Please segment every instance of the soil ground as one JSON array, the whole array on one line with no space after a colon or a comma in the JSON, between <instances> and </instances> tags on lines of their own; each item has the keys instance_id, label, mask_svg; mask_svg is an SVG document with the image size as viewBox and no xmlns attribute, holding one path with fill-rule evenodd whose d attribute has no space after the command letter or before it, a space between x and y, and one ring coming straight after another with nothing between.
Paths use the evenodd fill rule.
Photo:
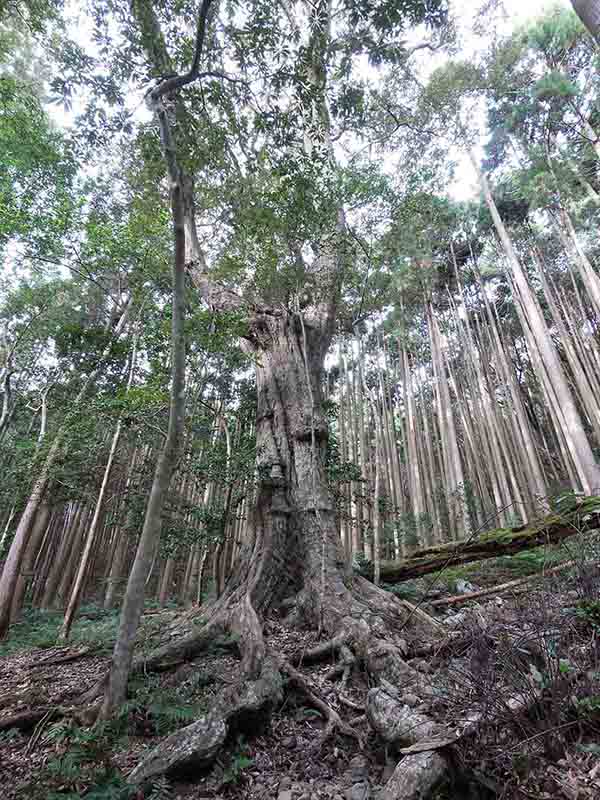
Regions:
<instances>
[{"instance_id":1,"label":"soil ground","mask_svg":"<svg viewBox=\"0 0 600 800\"><path fill-rule=\"evenodd\" d=\"M568 691L589 693L584 722L563 710L544 720L524 718L514 727L502 720L502 704L486 706L487 719L478 738L457 744L454 754L467 781L437 796L455 800L492 797L588 800L600 797L600 648L594 643L600 626L580 612L586 595L600 596L600 580L588 570L585 587L579 570L573 569L551 582L526 584L526 591L489 596L448 609L429 609L445 624L446 639L433 644L425 655L407 653L421 680L402 695L403 702L452 729L461 730L459 721L482 711L482 700L492 689L505 698L526 674L529 687L544 673L544 653L540 653L539 629L560 624L569 634L560 639L559 671L578 676L580 665L590 677L572 682ZM124 777L165 734L198 718L214 693L234 679L240 666L232 649L220 647L172 671L135 678L119 723L107 729L86 727L84 719L73 719L70 711L83 691L94 685L107 669L118 615L87 606L76 625L68 648L54 645L61 615L28 612L8 644L0 645L0 722L41 709L46 715L0 732L0 795L6 800L49 800L57 798L122 798ZM272 716L270 727L254 736L231 741L210 771L158 781L148 790L131 796L156 800L195 798L310 800L363 800L380 796L400 757L378 739L363 714L369 681L358 666L343 692L327 675L334 664L332 660L297 667L344 719L361 734L362 742L338 735L323 742L324 721L300 694L287 693L285 702ZM540 550L467 566L390 589L427 609L429 601L464 591L500 584L573 557L572 548L547 551ZM186 614L176 609L149 609L140 632L140 646L150 649L174 625L190 624ZM317 643L313 633L286 629L277 618L267 621L267 640L289 659ZM548 743L550 725L564 729L554 753ZM497 644L510 639L509 652ZM497 668L509 658L511 670Z\"/></svg>"}]
</instances>

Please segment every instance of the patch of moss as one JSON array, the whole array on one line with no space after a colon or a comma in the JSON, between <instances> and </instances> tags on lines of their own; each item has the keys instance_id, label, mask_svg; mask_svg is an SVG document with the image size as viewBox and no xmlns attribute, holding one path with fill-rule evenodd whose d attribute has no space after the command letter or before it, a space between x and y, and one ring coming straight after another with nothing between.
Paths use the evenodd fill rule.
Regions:
<instances>
[{"instance_id":1,"label":"patch of moss","mask_svg":"<svg viewBox=\"0 0 600 800\"><path fill-rule=\"evenodd\" d=\"M473 575L476 571L476 566L481 564L481 562L474 562L463 566L447 567L440 575L440 585L445 586L449 591L454 592L456 589L457 582L463 580L468 582L472 581Z\"/></svg>"},{"instance_id":2,"label":"patch of moss","mask_svg":"<svg viewBox=\"0 0 600 800\"><path fill-rule=\"evenodd\" d=\"M420 591L413 581L406 581L398 584L382 584L382 588L387 591L388 591L401 599L408 600L416 600L420 595Z\"/></svg>"},{"instance_id":3,"label":"patch of moss","mask_svg":"<svg viewBox=\"0 0 600 800\"><path fill-rule=\"evenodd\" d=\"M477 542L501 542L503 543L511 541L520 534L516 533L510 528L499 528L488 531L477 536L475 540Z\"/></svg>"}]
</instances>

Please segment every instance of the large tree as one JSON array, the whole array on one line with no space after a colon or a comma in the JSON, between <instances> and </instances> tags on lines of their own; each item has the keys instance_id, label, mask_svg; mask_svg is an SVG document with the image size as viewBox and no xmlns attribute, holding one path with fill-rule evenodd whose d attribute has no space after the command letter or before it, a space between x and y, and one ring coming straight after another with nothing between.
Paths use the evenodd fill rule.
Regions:
<instances>
[{"instance_id":1,"label":"large tree","mask_svg":"<svg viewBox=\"0 0 600 800\"><path fill-rule=\"evenodd\" d=\"M600 2L597 0L572 0L572 4L574 9L590 33L598 43L600 41Z\"/></svg>"},{"instance_id":2,"label":"large tree","mask_svg":"<svg viewBox=\"0 0 600 800\"><path fill-rule=\"evenodd\" d=\"M143 658L147 670L175 657L192 657L213 641L218 632L230 631L236 636L241 657L241 681L235 692L219 697L208 717L191 726L186 735L197 759L224 741L230 724L258 704L267 706L279 696L282 662L265 641L262 624L267 612L285 601L289 623L309 625L331 641L331 652L349 647L370 662L386 637L386 660L401 661L389 623L405 623L408 607L360 577L346 580L334 505L325 472L328 432L322 392L324 361L338 322L346 275L351 273L354 251L343 203L332 138L333 125L328 100L332 92L331 73L334 63L349 76L352 53L382 54L408 23L444 21L443 2L339 3L333 31L334 8L325 0L292 6L253 6L243 9L252 45L243 52L246 61L268 45L272 50L269 68L277 64L272 52L286 43L285 68L274 75L288 75L273 109L291 97L286 114L301 130L285 153L287 130L283 130L284 154L277 175L264 178L281 190L290 192L310 222L302 228L279 230L280 259L266 293L258 292L258 279L242 292L217 280L197 229L196 206L205 206L201 171L195 163L193 133L201 129L185 94L222 72L211 65L219 59L206 48L205 69L201 57L204 37L218 50L218 35L209 31L215 12L206 1L201 6L194 58L185 72L177 73L179 52L163 33L158 7L148 2L132 2L133 36L145 55L147 72L159 78L149 95L160 130L173 203L177 248L181 247L181 214L183 218L187 270L200 296L218 314L236 314L242 331L242 345L256 366L257 405L256 436L258 486L250 539L220 599L203 612L205 624ZM109 717L123 697L127 665L117 661L130 653L116 645L110 689L102 709ZM135 779L166 769L163 755L140 766ZM167 760L181 758L181 750L166 744Z\"/></svg>"}]
</instances>

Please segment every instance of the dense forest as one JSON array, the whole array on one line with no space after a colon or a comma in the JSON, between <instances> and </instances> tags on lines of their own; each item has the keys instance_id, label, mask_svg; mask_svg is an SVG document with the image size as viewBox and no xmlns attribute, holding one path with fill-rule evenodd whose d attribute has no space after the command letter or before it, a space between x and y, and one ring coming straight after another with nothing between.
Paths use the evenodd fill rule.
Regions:
<instances>
[{"instance_id":1,"label":"dense forest","mask_svg":"<svg viewBox=\"0 0 600 800\"><path fill-rule=\"evenodd\" d=\"M600 124L600 1L576 0L524 9L493 0L0 0L0 787L7 798L276 798L280 800L590 799L600 796Z\"/></svg>"}]
</instances>

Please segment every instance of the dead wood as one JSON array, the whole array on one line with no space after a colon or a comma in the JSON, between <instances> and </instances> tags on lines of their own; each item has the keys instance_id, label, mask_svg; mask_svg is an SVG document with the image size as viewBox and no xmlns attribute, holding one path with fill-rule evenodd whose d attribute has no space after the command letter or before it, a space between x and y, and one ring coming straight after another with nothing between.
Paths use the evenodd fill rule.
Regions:
<instances>
[{"instance_id":1,"label":"dead wood","mask_svg":"<svg viewBox=\"0 0 600 800\"><path fill-rule=\"evenodd\" d=\"M42 719L48 715L55 717L62 717L72 712L72 709L68 709L55 706L45 706L38 708L20 712L0 718L0 731L15 729L26 732L34 728Z\"/></svg>"},{"instance_id":2,"label":"dead wood","mask_svg":"<svg viewBox=\"0 0 600 800\"><path fill-rule=\"evenodd\" d=\"M486 532L463 542L453 542L438 546L418 549L409 559L399 561L386 561L381 563L381 579L387 583L397 583L426 575L441 569L519 552L546 544L557 544L575 535L587 533L599 527L600 498L591 497L585 499L577 508L568 513L548 516L524 528L498 529Z\"/></svg>"},{"instance_id":3,"label":"dead wood","mask_svg":"<svg viewBox=\"0 0 600 800\"><path fill-rule=\"evenodd\" d=\"M79 651L75 652L71 652L55 658L49 658L38 661L32 665L32 669L35 669L49 666L62 665L73 662L97 652L97 648L86 647Z\"/></svg>"},{"instance_id":4,"label":"dead wood","mask_svg":"<svg viewBox=\"0 0 600 800\"><path fill-rule=\"evenodd\" d=\"M488 596L494 594L499 594L512 589L529 583L536 579L548 577L552 575L557 574L575 565L577 561L571 560L541 573L536 573L491 587L473 592L466 593L436 600L429 604L434 607L455 605L482 597Z\"/></svg>"}]
</instances>

